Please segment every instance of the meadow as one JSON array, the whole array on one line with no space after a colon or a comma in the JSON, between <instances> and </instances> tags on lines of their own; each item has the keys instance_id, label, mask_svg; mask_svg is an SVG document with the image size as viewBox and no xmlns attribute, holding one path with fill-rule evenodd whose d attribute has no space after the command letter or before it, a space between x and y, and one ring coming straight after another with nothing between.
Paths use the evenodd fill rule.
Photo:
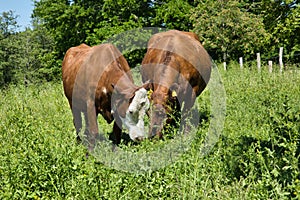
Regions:
<instances>
[{"instance_id":1,"label":"meadow","mask_svg":"<svg viewBox=\"0 0 300 200\"><path fill-rule=\"evenodd\" d=\"M300 69L269 73L265 69L258 73L256 69L245 68L240 70L238 66L228 66L228 71L220 70L226 93L226 117L223 131L217 142L207 154L201 156L199 149L208 130L211 116L209 90L205 90L197 100L202 119L195 138L192 142L189 149L171 164L156 170L149 170L142 173L134 173L117 170L101 163L93 156L85 157L86 147L76 143L75 130L73 125L71 111L64 95L61 83L47 83L25 86L21 85L8 87L1 89L0 110L0 199L300 199L300 164L299 160L300 146ZM156 141L144 141L141 149L155 145ZM111 128L100 118L98 122L108 129ZM127 150L131 148L130 144L126 146Z\"/></svg>"}]
</instances>

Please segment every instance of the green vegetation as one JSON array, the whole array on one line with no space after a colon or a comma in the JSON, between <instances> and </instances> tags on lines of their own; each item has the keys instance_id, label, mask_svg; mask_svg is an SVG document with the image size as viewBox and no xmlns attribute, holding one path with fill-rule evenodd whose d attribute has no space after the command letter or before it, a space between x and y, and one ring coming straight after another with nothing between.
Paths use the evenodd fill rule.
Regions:
<instances>
[{"instance_id":1,"label":"green vegetation","mask_svg":"<svg viewBox=\"0 0 300 200\"><path fill-rule=\"evenodd\" d=\"M300 147L300 80L299 65L300 41L299 26L300 2L296 0L255 1L169 0L40 0L35 0L31 27L21 31L16 21L18 12L6 11L0 15L0 199L300 199L300 165L299 161ZM111 41L115 39L113 36L135 28L156 27L196 32L203 44L215 61L237 61L239 56L243 56L245 66L242 71L237 64L229 64L228 71L221 71L227 97L225 127L217 143L208 154L201 156L201 148L212 118L210 96L210 90L206 90L197 100L201 118L201 122L195 138L186 153L166 167L140 174L127 172L108 167L109 160L104 164L92 156L86 157L86 147L76 144L75 133L71 113L61 85L61 62L67 49L84 42L89 45L96 45L106 40ZM280 74L278 69L269 74L264 68L260 73L250 67L256 54L260 51L263 64L267 59L277 60L278 52L280 46L284 46L284 62L288 67ZM176 139L170 133L165 141L147 140L138 145L131 142L120 145L121 149L130 152L141 152L150 151ZM142 34L138 35L131 48L126 46L125 56L132 68L140 63L144 54L144 49L136 49L145 39ZM108 133L112 128L99 116L99 123L102 130ZM122 162L127 169L131 167L130 158ZM119 35L125 42L129 38Z\"/></svg>"},{"instance_id":2,"label":"green vegetation","mask_svg":"<svg viewBox=\"0 0 300 200\"><path fill-rule=\"evenodd\" d=\"M135 174L116 170L100 163L93 156L85 157L86 150L84 146L76 144L75 135L71 113L60 83L48 83L23 86L10 86L1 90L2 97L0 101L0 199L300 199L300 176L299 171L300 135L300 75L299 70L287 71L281 74L277 72L270 74L263 70L260 74L255 70L239 70L239 66L230 66L229 71L220 70L227 95L227 108L225 126L222 134L214 148L205 156L200 155L199 148L208 129L210 114L209 89L199 97L198 102L203 119L196 138L192 143L190 149L171 165L156 171L149 171L143 174ZM155 145L158 141L145 141L142 145L140 151ZM104 129L111 129L100 117L99 122ZM132 149L138 149L140 145L135 145ZM124 145L124 150L132 147Z\"/></svg>"}]
</instances>

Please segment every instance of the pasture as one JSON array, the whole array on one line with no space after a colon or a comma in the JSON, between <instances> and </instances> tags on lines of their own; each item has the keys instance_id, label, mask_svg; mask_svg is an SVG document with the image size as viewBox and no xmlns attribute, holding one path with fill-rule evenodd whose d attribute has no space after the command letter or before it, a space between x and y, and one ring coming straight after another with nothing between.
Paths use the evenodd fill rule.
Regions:
<instances>
[{"instance_id":1,"label":"pasture","mask_svg":"<svg viewBox=\"0 0 300 200\"><path fill-rule=\"evenodd\" d=\"M199 150L210 123L210 106L209 91L205 90L197 100L201 115L201 123L196 138L192 143L188 151L172 164L161 169L140 174L118 171L100 163L92 156L86 158L85 154L86 150L84 146L76 144L75 135L71 112L63 92L62 83L46 83L37 85L21 86L10 86L1 90L0 109L0 199L300 199L300 165L299 161L300 145L300 70L268 73L265 69L259 73L255 70L246 69L240 70L238 66L229 66L229 71L220 70L226 93L226 117L223 131L217 143L207 155L201 157ZM146 141L141 144L142 149L155 145L160 141ZM103 128L111 129L100 117L99 122ZM123 147L130 150L131 144ZM133 148L139 148L135 144Z\"/></svg>"}]
</instances>

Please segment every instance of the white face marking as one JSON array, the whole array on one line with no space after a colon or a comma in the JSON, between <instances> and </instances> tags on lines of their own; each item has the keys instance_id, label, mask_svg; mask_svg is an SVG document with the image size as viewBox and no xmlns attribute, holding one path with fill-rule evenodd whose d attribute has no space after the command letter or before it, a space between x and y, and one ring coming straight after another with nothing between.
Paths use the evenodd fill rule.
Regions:
<instances>
[{"instance_id":1,"label":"white face marking","mask_svg":"<svg viewBox=\"0 0 300 200\"><path fill-rule=\"evenodd\" d=\"M133 141L137 139L144 139L147 135L144 128L144 117L146 113L146 112L149 108L150 104L147 94L147 91L143 88L142 88L135 92L135 95L127 111L126 110L126 114L125 118L122 118L122 121L125 126L129 131L129 135L130 137Z\"/></svg>"},{"instance_id":2,"label":"white face marking","mask_svg":"<svg viewBox=\"0 0 300 200\"><path fill-rule=\"evenodd\" d=\"M107 90L104 86L102 89L102 93L107 94Z\"/></svg>"}]
</instances>

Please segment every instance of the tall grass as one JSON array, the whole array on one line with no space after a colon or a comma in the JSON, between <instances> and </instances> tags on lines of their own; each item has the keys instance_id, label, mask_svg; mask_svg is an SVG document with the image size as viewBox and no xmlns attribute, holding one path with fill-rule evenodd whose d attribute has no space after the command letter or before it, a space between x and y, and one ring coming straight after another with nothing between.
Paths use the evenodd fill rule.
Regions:
<instances>
[{"instance_id":1,"label":"tall grass","mask_svg":"<svg viewBox=\"0 0 300 200\"><path fill-rule=\"evenodd\" d=\"M259 73L247 69L241 70L232 69L225 72L221 70L222 77L227 94L227 112L224 130L218 142L208 155L200 156L199 148L208 129L210 115L209 104L209 91L205 91L197 101L203 119L196 138L192 143L190 149L172 164L161 169L140 174L118 171L100 163L93 156L85 157L86 148L82 145L76 145L75 132L72 121L72 116L60 83L50 83L38 85L22 86L12 86L1 90L0 109L0 199L285 199L300 199L299 167L300 101L300 72L290 73L286 71L282 74L277 73L269 74L263 71ZM146 141L141 146L150 146L156 142ZM100 118L99 123L107 126Z\"/></svg>"}]
</instances>

